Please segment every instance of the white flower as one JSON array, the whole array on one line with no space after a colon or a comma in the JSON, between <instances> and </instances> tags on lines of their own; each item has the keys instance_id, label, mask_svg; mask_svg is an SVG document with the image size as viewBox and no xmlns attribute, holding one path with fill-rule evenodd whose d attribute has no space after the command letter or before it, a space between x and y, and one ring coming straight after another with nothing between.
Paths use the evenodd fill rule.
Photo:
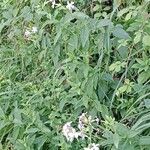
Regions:
<instances>
[{"instance_id":1,"label":"white flower","mask_svg":"<svg viewBox=\"0 0 150 150\"><path fill-rule=\"evenodd\" d=\"M78 126L79 130L83 130L85 128L82 122L80 121L79 120Z\"/></svg>"},{"instance_id":2,"label":"white flower","mask_svg":"<svg viewBox=\"0 0 150 150\"><path fill-rule=\"evenodd\" d=\"M87 124L87 120L88 122L86 115L86 113L82 113L79 117L78 127L80 131L83 131L85 127L85 124Z\"/></svg>"},{"instance_id":3,"label":"white flower","mask_svg":"<svg viewBox=\"0 0 150 150\"><path fill-rule=\"evenodd\" d=\"M35 33L38 31L37 27L32 27L32 32Z\"/></svg>"},{"instance_id":4,"label":"white flower","mask_svg":"<svg viewBox=\"0 0 150 150\"><path fill-rule=\"evenodd\" d=\"M67 122L69 123L66 123L63 127L62 131L64 136L66 137L67 141L73 142L72 141L76 138L78 138L80 134L77 132L76 131L71 125L71 122Z\"/></svg>"},{"instance_id":5,"label":"white flower","mask_svg":"<svg viewBox=\"0 0 150 150\"><path fill-rule=\"evenodd\" d=\"M90 116L86 116L87 113L82 113L80 117L79 115L79 120L78 127L80 130L84 129L85 124L86 125L91 124L91 123L96 121L97 123L98 119L98 118L93 120L92 117L93 116L88 115Z\"/></svg>"},{"instance_id":6,"label":"white flower","mask_svg":"<svg viewBox=\"0 0 150 150\"><path fill-rule=\"evenodd\" d=\"M56 4L56 1L54 0L49 0L52 4L52 8L54 8Z\"/></svg>"},{"instance_id":7,"label":"white flower","mask_svg":"<svg viewBox=\"0 0 150 150\"><path fill-rule=\"evenodd\" d=\"M28 30L26 30L24 34L24 35L27 39L31 34L32 33Z\"/></svg>"},{"instance_id":8,"label":"white flower","mask_svg":"<svg viewBox=\"0 0 150 150\"><path fill-rule=\"evenodd\" d=\"M99 150L99 144L91 143L93 144L91 144L86 148L83 149L85 150Z\"/></svg>"},{"instance_id":9,"label":"white flower","mask_svg":"<svg viewBox=\"0 0 150 150\"><path fill-rule=\"evenodd\" d=\"M82 140L86 139L84 138L87 137L87 135L85 135L85 133L81 131L80 134L80 138L81 136Z\"/></svg>"},{"instance_id":10,"label":"white flower","mask_svg":"<svg viewBox=\"0 0 150 150\"><path fill-rule=\"evenodd\" d=\"M92 146L91 150L99 150L99 144L97 144L93 143Z\"/></svg>"},{"instance_id":11,"label":"white flower","mask_svg":"<svg viewBox=\"0 0 150 150\"><path fill-rule=\"evenodd\" d=\"M71 11L75 9L74 2L71 2L67 1L67 5L66 8Z\"/></svg>"},{"instance_id":12,"label":"white flower","mask_svg":"<svg viewBox=\"0 0 150 150\"><path fill-rule=\"evenodd\" d=\"M81 123L85 124L89 121L88 120L86 116L87 113L82 113L80 117L79 115L79 123Z\"/></svg>"},{"instance_id":13,"label":"white flower","mask_svg":"<svg viewBox=\"0 0 150 150\"><path fill-rule=\"evenodd\" d=\"M95 120L98 125L100 120L99 119L99 118L96 118Z\"/></svg>"},{"instance_id":14,"label":"white flower","mask_svg":"<svg viewBox=\"0 0 150 150\"><path fill-rule=\"evenodd\" d=\"M90 123L93 122L91 114L88 118L88 122Z\"/></svg>"},{"instance_id":15,"label":"white flower","mask_svg":"<svg viewBox=\"0 0 150 150\"><path fill-rule=\"evenodd\" d=\"M77 140L81 135L81 132L76 132L74 135Z\"/></svg>"},{"instance_id":16,"label":"white flower","mask_svg":"<svg viewBox=\"0 0 150 150\"><path fill-rule=\"evenodd\" d=\"M82 132L80 131L81 132L76 132L76 130L71 126L71 122L66 123L63 127L62 132L65 137L66 137L67 141L68 141L72 142L74 139L78 139L80 136L83 140L84 139L86 135Z\"/></svg>"}]
</instances>

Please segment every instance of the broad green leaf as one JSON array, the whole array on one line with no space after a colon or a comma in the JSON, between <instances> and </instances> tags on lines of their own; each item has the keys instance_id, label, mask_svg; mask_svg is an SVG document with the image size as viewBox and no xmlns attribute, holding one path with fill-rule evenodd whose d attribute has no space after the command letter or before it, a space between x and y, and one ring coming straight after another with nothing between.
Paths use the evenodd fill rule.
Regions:
<instances>
[{"instance_id":1,"label":"broad green leaf","mask_svg":"<svg viewBox=\"0 0 150 150\"><path fill-rule=\"evenodd\" d=\"M53 51L52 55L52 59L54 63L54 66L57 66L59 60L60 52L60 44L56 44L56 47L55 45Z\"/></svg>"},{"instance_id":2,"label":"broad green leaf","mask_svg":"<svg viewBox=\"0 0 150 150\"><path fill-rule=\"evenodd\" d=\"M135 38L134 37L134 42L136 45L139 41L140 42L142 34L140 33L142 32L137 32Z\"/></svg>"},{"instance_id":3,"label":"broad green leaf","mask_svg":"<svg viewBox=\"0 0 150 150\"><path fill-rule=\"evenodd\" d=\"M81 39L82 47L86 47L85 46L89 38L90 30L87 26L86 24L81 30L80 39Z\"/></svg>"},{"instance_id":4,"label":"broad green leaf","mask_svg":"<svg viewBox=\"0 0 150 150\"><path fill-rule=\"evenodd\" d=\"M18 139L15 144L15 149L24 150L26 149L26 145L25 147L24 142L25 141Z\"/></svg>"},{"instance_id":5,"label":"broad green leaf","mask_svg":"<svg viewBox=\"0 0 150 150\"><path fill-rule=\"evenodd\" d=\"M96 11L100 9L100 5L96 5L95 7L94 5L93 11Z\"/></svg>"},{"instance_id":6,"label":"broad green leaf","mask_svg":"<svg viewBox=\"0 0 150 150\"><path fill-rule=\"evenodd\" d=\"M141 117L140 116L140 120L139 118L136 123L132 126L131 130L135 131L135 129L136 131L138 127L139 129L142 125L143 122L145 126L145 122L146 122L150 121L149 114L150 116L150 113L148 113L146 114Z\"/></svg>"},{"instance_id":7,"label":"broad green leaf","mask_svg":"<svg viewBox=\"0 0 150 150\"><path fill-rule=\"evenodd\" d=\"M0 105L0 119L5 119L5 114L2 108L1 107Z\"/></svg>"},{"instance_id":8,"label":"broad green leaf","mask_svg":"<svg viewBox=\"0 0 150 150\"><path fill-rule=\"evenodd\" d=\"M40 136L35 139L35 144L39 145L37 146L38 148L38 150L42 150L41 149L46 141L47 139L48 138L44 135Z\"/></svg>"},{"instance_id":9,"label":"broad green leaf","mask_svg":"<svg viewBox=\"0 0 150 150\"><path fill-rule=\"evenodd\" d=\"M118 147L120 139L118 134L114 134L113 137L113 141L116 148L118 149Z\"/></svg>"},{"instance_id":10,"label":"broad green leaf","mask_svg":"<svg viewBox=\"0 0 150 150\"><path fill-rule=\"evenodd\" d=\"M88 16L84 13L80 12L75 12L72 14L75 18L83 20L84 19L88 19L90 17Z\"/></svg>"},{"instance_id":11,"label":"broad green leaf","mask_svg":"<svg viewBox=\"0 0 150 150\"><path fill-rule=\"evenodd\" d=\"M62 99L60 102L59 107L60 111L62 111L65 105L68 101L67 99Z\"/></svg>"},{"instance_id":12,"label":"broad green leaf","mask_svg":"<svg viewBox=\"0 0 150 150\"><path fill-rule=\"evenodd\" d=\"M148 71L140 73L138 77L138 83L143 83L147 81L149 79L150 81L150 74L149 69Z\"/></svg>"},{"instance_id":13,"label":"broad green leaf","mask_svg":"<svg viewBox=\"0 0 150 150\"><path fill-rule=\"evenodd\" d=\"M61 36L62 32L61 28L59 31L58 30L54 40L54 44L55 46Z\"/></svg>"},{"instance_id":14,"label":"broad green leaf","mask_svg":"<svg viewBox=\"0 0 150 150\"><path fill-rule=\"evenodd\" d=\"M130 131L124 124L118 123L116 125L116 133L120 136L124 138L126 138L130 132Z\"/></svg>"},{"instance_id":15,"label":"broad green leaf","mask_svg":"<svg viewBox=\"0 0 150 150\"><path fill-rule=\"evenodd\" d=\"M140 136L139 143L141 145L150 145L150 136L142 136L141 138Z\"/></svg>"},{"instance_id":16,"label":"broad green leaf","mask_svg":"<svg viewBox=\"0 0 150 150\"><path fill-rule=\"evenodd\" d=\"M88 107L89 97L85 95L82 97L83 106L84 105L87 109Z\"/></svg>"},{"instance_id":17,"label":"broad green leaf","mask_svg":"<svg viewBox=\"0 0 150 150\"><path fill-rule=\"evenodd\" d=\"M122 39L129 39L130 37L128 33L121 27L120 26L116 26L114 29L113 34L115 37Z\"/></svg>"},{"instance_id":18,"label":"broad green leaf","mask_svg":"<svg viewBox=\"0 0 150 150\"><path fill-rule=\"evenodd\" d=\"M101 104L100 108L101 112L103 118L106 119L106 116L109 116L109 112L107 106L106 106L102 104Z\"/></svg>"},{"instance_id":19,"label":"broad green leaf","mask_svg":"<svg viewBox=\"0 0 150 150\"><path fill-rule=\"evenodd\" d=\"M149 109L150 107L150 99L146 99L144 100L145 106L145 107Z\"/></svg>"},{"instance_id":20,"label":"broad green leaf","mask_svg":"<svg viewBox=\"0 0 150 150\"><path fill-rule=\"evenodd\" d=\"M10 24L12 20L7 20L5 23L4 20L1 20L0 25L0 33L1 33L4 27L10 25Z\"/></svg>"},{"instance_id":21,"label":"broad green leaf","mask_svg":"<svg viewBox=\"0 0 150 150\"><path fill-rule=\"evenodd\" d=\"M105 27L108 26L112 25L112 22L108 19L103 19L99 21L98 20L97 28Z\"/></svg>"},{"instance_id":22,"label":"broad green leaf","mask_svg":"<svg viewBox=\"0 0 150 150\"><path fill-rule=\"evenodd\" d=\"M0 141L0 150L3 150L3 146Z\"/></svg>"},{"instance_id":23,"label":"broad green leaf","mask_svg":"<svg viewBox=\"0 0 150 150\"><path fill-rule=\"evenodd\" d=\"M21 110L17 107L15 107L14 112L14 122L13 120L14 124L19 125L23 124L22 123Z\"/></svg>"},{"instance_id":24,"label":"broad green leaf","mask_svg":"<svg viewBox=\"0 0 150 150\"><path fill-rule=\"evenodd\" d=\"M33 18L33 13L32 15L31 10L29 6L25 6L21 11L22 15L21 15L24 19L26 21L31 21Z\"/></svg>"},{"instance_id":25,"label":"broad green leaf","mask_svg":"<svg viewBox=\"0 0 150 150\"><path fill-rule=\"evenodd\" d=\"M143 38L143 44L146 46L150 46L150 35L145 35Z\"/></svg>"},{"instance_id":26,"label":"broad green leaf","mask_svg":"<svg viewBox=\"0 0 150 150\"><path fill-rule=\"evenodd\" d=\"M101 103L97 100L93 101L95 102L95 108L98 110L96 111L102 112L102 107Z\"/></svg>"},{"instance_id":27,"label":"broad green leaf","mask_svg":"<svg viewBox=\"0 0 150 150\"><path fill-rule=\"evenodd\" d=\"M13 136L13 139L16 140L17 140L18 136L19 136L20 128L19 126L15 126L13 130L13 134L12 132Z\"/></svg>"},{"instance_id":28,"label":"broad green leaf","mask_svg":"<svg viewBox=\"0 0 150 150\"><path fill-rule=\"evenodd\" d=\"M31 128L27 129L28 130L24 133L30 134L31 133L35 133L39 131L39 129L37 128Z\"/></svg>"},{"instance_id":29,"label":"broad green leaf","mask_svg":"<svg viewBox=\"0 0 150 150\"><path fill-rule=\"evenodd\" d=\"M94 18L98 18L103 14L99 13L95 13L94 16Z\"/></svg>"},{"instance_id":30,"label":"broad green leaf","mask_svg":"<svg viewBox=\"0 0 150 150\"><path fill-rule=\"evenodd\" d=\"M73 50L77 49L78 45L78 36L76 35L72 35L74 36L71 36L68 42L68 51L75 51Z\"/></svg>"}]
</instances>

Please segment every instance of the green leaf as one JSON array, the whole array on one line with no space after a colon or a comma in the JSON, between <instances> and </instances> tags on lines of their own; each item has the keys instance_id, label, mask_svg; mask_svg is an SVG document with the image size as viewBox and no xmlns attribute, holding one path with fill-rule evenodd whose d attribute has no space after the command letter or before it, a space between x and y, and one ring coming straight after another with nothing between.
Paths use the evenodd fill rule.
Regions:
<instances>
[{"instance_id":1,"label":"green leaf","mask_svg":"<svg viewBox=\"0 0 150 150\"><path fill-rule=\"evenodd\" d=\"M54 66L57 66L59 60L60 52L60 44L56 44L58 45L54 46L53 53L52 52L52 57L54 64Z\"/></svg>"},{"instance_id":2,"label":"green leaf","mask_svg":"<svg viewBox=\"0 0 150 150\"><path fill-rule=\"evenodd\" d=\"M27 21L31 21L33 18L33 13L32 15L31 10L29 6L25 6L21 11L22 15L23 18L24 16L24 20Z\"/></svg>"},{"instance_id":3,"label":"green leaf","mask_svg":"<svg viewBox=\"0 0 150 150\"><path fill-rule=\"evenodd\" d=\"M65 105L68 101L67 99L62 99L60 102L59 107L60 111L62 111Z\"/></svg>"},{"instance_id":4,"label":"green leaf","mask_svg":"<svg viewBox=\"0 0 150 150\"><path fill-rule=\"evenodd\" d=\"M116 148L118 149L118 147L120 139L118 134L114 134L113 137L113 141Z\"/></svg>"},{"instance_id":5,"label":"green leaf","mask_svg":"<svg viewBox=\"0 0 150 150\"><path fill-rule=\"evenodd\" d=\"M12 132L13 136L13 139L16 140L17 140L18 136L19 136L20 128L19 126L15 126L13 130L13 134Z\"/></svg>"},{"instance_id":6,"label":"green leaf","mask_svg":"<svg viewBox=\"0 0 150 150\"><path fill-rule=\"evenodd\" d=\"M54 40L54 44L55 46L58 41L62 33L62 32L61 28L57 33Z\"/></svg>"},{"instance_id":7,"label":"green leaf","mask_svg":"<svg viewBox=\"0 0 150 150\"><path fill-rule=\"evenodd\" d=\"M94 18L98 18L103 14L99 13L95 13L94 16Z\"/></svg>"},{"instance_id":8,"label":"green leaf","mask_svg":"<svg viewBox=\"0 0 150 150\"><path fill-rule=\"evenodd\" d=\"M129 39L130 37L128 33L121 27L120 26L116 26L114 29L113 34L115 37L122 39Z\"/></svg>"},{"instance_id":9,"label":"green leaf","mask_svg":"<svg viewBox=\"0 0 150 150\"><path fill-rule=\"evenodd\" d=\"M150 80L150 74L149 69L148 71L140 73L138 77L138 83L143 83L147 81L149 78Z\"/></svg>"},{"instance_id":10,"label":"green leaf","mask_svg":"<svg viewBox=\"0 0 150 150\"><path fill-rule=\"evenodd\" d=\"M87 40L88 42L90 30L89 29L87 26L83 26L85 27L81 29L81 34L80 35L82 46L83 47L85 47Z\"/></svg>"},{"instance_id":11,"label":"green leaf","mask_svg":"<svg viewBox=\"0 0 150 150\"><path fill-rule=\"evenodd\" d=\"M93 101L95 102L95 107L97 111L102 112L102 107L101 103L97 100Z\"/></svg>"},{"instance_id":12,"label":"green leaf","mask_svg":"<svg viewBox=\"0 0 150 150\"><path fill-rule=\"evenodd\" d=\"M144 101L146 108L148 108L149 110L150 106L150 99L145 99Z\"/></svg>"},{"instance_id":13,"label":"green leaf","mask_svg":"<svg viewBox=\"0 0 150 150\"><path fill-rule=\"evenodd\" d=\"M130 131L124 124L118 123L116 125L116 133L120 136L124 138L127 137Z\"/></svg>"},{"instance_id":14,"label":"green leaf","mask_svg":"<svg viewBox=\"0 0 150 150\"><path fill-rule=\"evenodd\" d=\"M150 46L150 36L149 35L145 35L143 38L143 44L146 46Z\"/></svg>"},{"instance_id":15,"label":"green leaf","mask_svg":"<svg viewBox=\"0 0 150 150\"><path fill-rule=\"evenodd\" d=\"M35 133L39 131L39 129L37 128L31 128L27 129L27 131L25 133L31 134L29 133Z\"/></svg>"},{"instance_id":16,"label":"green leaf","mask_svg":"<svg viewBox=\"0 0 150 150\"><path fill-rule=\"evenodd\" d=\"M77 35L73 35L73 37L72 35L68 42L68 51L75 51L73 50L77 49L78 45L78 36Z\"/></svg>"},{"instance_id":17,"label":"green leaf","mask_svg":"<svg viewBox=\"0 0 150 150\"><path fill-rule=\"evenodd\" d=\"M1 107L0 105L0 119L4 119L5 118L5 114L2 108Z\"/></svg>"},{"instance_id":18,"label":"green leaf","mask_svg":"<svg viewBox=\"0 0 150 150\"><path fill-rule=\"evenodd\" d=\"M126 15L125 20L126 21L130 20L133 12L132 11L130 12Z\"/></svg>"},{"instance_id":19,"label":"green leaf","mask_svg":"<svg viewBox=\"0 0 150 150\"><path fill-rule=\"evenodd\" d=\"M142 32L137 32L135 38L134 37L134 42L136 45L139 41L140 42L142 34L140 33Z\"/></svg>"},{"instance_id":20,"label":"green leaf","mask_svg":"<svg viewBox=\"0 0 150 150\"><path fill-rule=\"evenodd\" d=\"M14 110L14 121L13 122L17 125L21 125L22 123L21 110L16 106Z\"/></svg>"},{"instance_id":21,"label":"green leaf","mask_svg":"<svg viewBox=\"0 0 150 150\"><path fill-rule=\"evenodd\" d=\"M35 142L38 146L37 145L38 149L38 150L42 150L41 149L46 141L47 139L48 138L44 135L37 137L35 140Z\"/></svg>"},{"instance_id":22,"label":"green leaf","mask_svg":"<svg viewBox=\"0 0 150 150\"><path fill-rule=\"evenodd\" d=\"M12 20L7 20L5 23L4 20L1 20L0 25L0 33L1 33L4 27L9 25L10 24Z\"/></svg>"},{"instance_id":23,"label":"green leaf","mask_svg":"<svg viewBox=\"0 0 150 150\"><path fill-rule=\"evenodd\" d=\"M108 19L103 19L99 21L97 25L97 29L98 28L104 27L112 25L112 22Z\"/></svg>"},{"instance_id":24,"label":"green leaf","mask_svg":"<svg viewBox=\"0 0 150 150\"><path fill-rule=\"evenodd\" d=\"M96 11L100 9L100 5L96 5L95 7L94 5L93 11Z\"/></svg>"},{"instance_id":25,"label":"green leaf","mask_svg":"<svg viewBox=\"0 0 150 150\"><path fill-rule=\"evenodd\" d=\"M0 150L3 150L3 146L0 141Z\"/></svg>"},{"instance_id":26,"label":"green leaf","mask_svg":"<svg viewBox=\"0 0 150 150\"><path fill-rule=\"evenodd\" d=\"M87 19L90 17L88 16L84 13L80 12L74 12L72 15L77 19L82 19L80 20Z\"/></svg>"},{"instance_id":27,"label":"green leaf","mask_svg":"<svg viewBox=\"0 0 150 150\"><path fill-rule=\"evenodd\" d=\"M144 136L140 137L139 141L139 145L150 145L150 136Z\"/></svg>"},{"instance_id":28,"label":"green leaf","mask_svg":"<svg viewBox=\"0 0 150 150\"><path fill-rule=\"evenodd\" d=\"M102 104L101 103L100 110L103 118L106 118L106 116L109 116L109 112L107 106L106 106Z\"/></svg>"},{"instance_id":29,"label":"green leaf","mask_svg":"<svg viewBox=\"0 0 150 150\"><path fill-rule=\"evenodd\" d=\"M88 104L89 100L88 96L84 95L82 99L83 105L87 108L88 108Z\"/></svg>"},{"instance_id":30,"label":"green leaf","mask_svg":"<svg viewBox=\"0 0 150 150\"><path fill-rule=\"evenodd\" d=\"M150 120L150 116L149 118L150 114L150 113L148 113L144 115L138 119L136 123L132 126L131 130L134 131L138 131L139 128L141 128L142 124L146 125L145 121L146 122L149 122Z\"/></svg>"}]
</instances>

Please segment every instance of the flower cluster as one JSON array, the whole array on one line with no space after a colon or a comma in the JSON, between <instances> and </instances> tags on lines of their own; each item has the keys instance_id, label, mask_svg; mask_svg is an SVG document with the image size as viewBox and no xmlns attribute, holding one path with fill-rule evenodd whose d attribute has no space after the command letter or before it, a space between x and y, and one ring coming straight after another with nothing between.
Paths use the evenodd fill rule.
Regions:
<instances>
[{"instance_id":1,"label":"flower cluster","mask_svg":"<svg viewBox=\"0 0 150 150\"><path fill-rule=\"evenodd\" d=\"M92 122L96 122L98 124L99 123L99 119L98 118L94 119L92 119L92 116L86 116L87 113L82 113L81 116L79 116L78 128L81 130L83 130L85 127L86 126L89 124L91 125Z\"/></svg>"},{"instance_id":2,"label":"flower cluster","mask_svg":"<svg viewBox=\"0 0 150 150\"><path fill-rule=\"evenodd\" d=\"M74 2L71 2L67 1L67 5L66 8L71 11L74 10L75 10Z\"/></svg>"},{"instance_id":3,"label":"flower cluster","mask_svg":"<svg viewBox=\"0 0 150 150\"><path fill-rule=\"evenodd\" d=\"M80 132L76 132L76 130L71 126L71 122L67 122L69 123L66 123L63 127L62 131L64 136L66 137L67 141L68 141L72 142L74 139L78 139L79 137L83 137L83 134Z\"/></svg>"},{"instance_id":4,"label":"flower cluster","mask_svg":"<svg viewBox=\"0 0 150 150\"><path fill-rule=\"evenodd\" d=\"M91 144L86 148L83 149L85 150L99 150L99 144L91 143L93 144Z\"/></svg>"},{"instance_id":5,"label":"flower cluster","mask_svg":"<svg viewBox=\"0 0 150 150\"><path fill-rule=\"evenodd\" d=\"M87 115L87 113L82 113L79 117L78 123L78 127L79 131L76 131L75 128L74 129L71 125L72 122L68 122L63 126L62 131L63 135L66 137L67 141L73 142L74 139L78 139L79 137L83 139L85 139L85 137L89 137L87 135L87 130L86 130L88 126L94 127L92 125L93 122L96 122L97 124L99 123L99 119L98 118L94 119L92 119L92 117ZM83 149L85 150L99 150L99 145L97 144L93 144L95 143L91 144L86 148Z\"/></svg>"},{"instance_id":6,"label":"flower cluster","mask_svg":"<svg viewBox=\"0 0 150 150\"><path fill-rule=\"evenodd\" d=\"M71 2L67 1L67 3L66 8L71 11L74 10L75 10L76 6L75 8L74 2ZM55 8L55 6L60 6L60 4L57 4L55 0L50 0L48 1L52 4L52 8Z\"/></svg>"},{"instance_id":7,"label":"flower cluster","mask_svg":"<svg viewBox=\"0 0 150 150\"><path fill-rule=\"evenodd\" d=\"M49 0L52 4L52 8L56 7L54 6L57 5L55 0Z\"/></svg>"},{"instance_id":8,"label":"flower cluster","mask_svg":"<svg viewBox=\"0 0 150 150\"><path fill-rule=\"evenodd\" d=\"M28 37L29 39L31 35L37 33L35 32L39 32L38 31L37 27L32 27L32 29L28 30L30 29L26 29L26 31L24 33L24 37L28 39Z\"/></svg>"}]
</instances>

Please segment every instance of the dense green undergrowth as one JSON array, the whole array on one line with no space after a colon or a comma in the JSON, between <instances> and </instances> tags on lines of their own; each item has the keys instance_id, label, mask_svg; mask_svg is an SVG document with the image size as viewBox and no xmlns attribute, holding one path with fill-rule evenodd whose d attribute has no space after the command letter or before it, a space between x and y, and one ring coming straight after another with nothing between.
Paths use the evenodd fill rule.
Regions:
<instances>
[{"instance_id":1,"label":"dense green undergrowth","mask_svg":"<svg viewBox=\"0 0 150 150\"><path fill-rule=\"evenodd\" d=\"M0 3L0 104L0 150L82 150L92 143L96 143L100 150L150 150L150 13L150 0L114 0L113 2L101 0L79 0L74 3L68 2L64 0L51 1L37 0L1 0ZM81 114L87 112L84 122L85 128L84 132L85 138L79 138L72 141L67 140L62 131L65 123L72 122L73 127L78 130L78 119ZM97 123L91 122L89 116L100 119ZM90 147L86 150L99 150Z\"/></svg>"}]
</instances>

